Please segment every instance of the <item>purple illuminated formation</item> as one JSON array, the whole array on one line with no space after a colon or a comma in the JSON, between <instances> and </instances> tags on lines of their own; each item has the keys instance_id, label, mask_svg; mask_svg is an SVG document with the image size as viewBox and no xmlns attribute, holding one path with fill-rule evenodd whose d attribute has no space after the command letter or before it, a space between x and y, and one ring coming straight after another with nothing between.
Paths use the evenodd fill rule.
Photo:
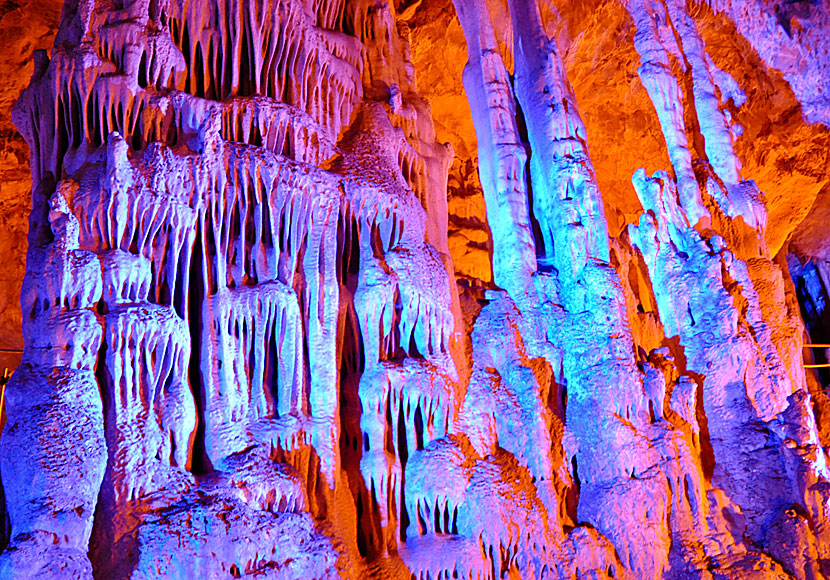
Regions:
<instances>
[{"instance_id":1,"label":"purple illuminated formation","mask_svg":"<svg viewBox=\"0 0 830 580\"><path fill-rule=\"evenodd\" d=\"M13 120L29 145L33 184L26 274L20 297L25 351L5 391L0 467L7 527L1 532L0 579L505 579L830 579L830 419L830 404L802 346L821 340L830 269L820 208L828 165L798 203L771 185L770 169L742 138L744 119L756 140L775 134L779 117L759 106L748 71L773 71L795 106L788 115L815 155L830 159L830 4L823 2L633 0L593 4L528 0L67 0L51 53L37 51L31 80L14 107ZM619 136L608 142L593 106L603 82L586 99L579 50L598 30L579 21L591 9L600 29L618 21L631 99L648 103L637 122L620 113ZM465 54L463 89L468 105L431 108L419 94L441 98L439 65L424 65L425 44L436 63ZM648 124L660 152L627 173L625 189L606 188L604 172L643 157L634 136ZM480 193L486 210L460 217L457 201ZM492 263L483 273L465 261L483 247ZM723 60L722 37L753 58ZM459 251L459 229L471 240L483 230L486 242Z\"/></svg>"}]
</instances>

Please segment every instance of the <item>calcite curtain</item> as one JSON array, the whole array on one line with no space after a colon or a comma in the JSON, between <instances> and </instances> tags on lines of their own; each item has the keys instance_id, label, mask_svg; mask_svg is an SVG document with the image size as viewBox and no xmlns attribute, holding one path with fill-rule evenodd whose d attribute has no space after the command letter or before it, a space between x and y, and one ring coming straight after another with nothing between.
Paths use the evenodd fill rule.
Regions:
<instances>
[{"instance_id":1,"label":"calcite curtain","mask_svg":"<svg viewBox=\"0 0 830 580\"><path fill-rule=\"evenodd\" d=\"M0 398L0 579L272 579L830 579L830 400L827 396L830 268L830 5L829 1L710 0L66 0L65 5L19 1L0 4L0 35L24 59L0 61L10 79L1 104L0 202L9 224L9 283L0 323L10 330L0 349L15 369Z\"/></svg>"}]
</instances>

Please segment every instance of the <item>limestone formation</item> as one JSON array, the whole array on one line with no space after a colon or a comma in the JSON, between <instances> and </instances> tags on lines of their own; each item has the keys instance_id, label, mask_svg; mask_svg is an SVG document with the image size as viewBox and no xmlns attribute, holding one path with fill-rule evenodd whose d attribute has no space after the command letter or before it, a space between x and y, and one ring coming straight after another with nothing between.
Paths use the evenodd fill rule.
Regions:
<instances>
[{"instance_id":1,"label":"limestone formation","mask_svg":"<svg viewBox=\"0 0 830 580\"><path fill-rule=\"evenodd\" d=\"M30 150L32 204L25 278L19 295L25 351L2 396L0 579L280 578L788 579L830 579L830 401L824 393L826 351L804 348L828 342L829 236L822 206L828 187L830 108L826 91L830 5L820 2L634 0L586 3L534 0L67 0L51 51L35 51L32 77L11 115ZM793 134L809 143L783 160Z\"/></svg>"}]
</instances>

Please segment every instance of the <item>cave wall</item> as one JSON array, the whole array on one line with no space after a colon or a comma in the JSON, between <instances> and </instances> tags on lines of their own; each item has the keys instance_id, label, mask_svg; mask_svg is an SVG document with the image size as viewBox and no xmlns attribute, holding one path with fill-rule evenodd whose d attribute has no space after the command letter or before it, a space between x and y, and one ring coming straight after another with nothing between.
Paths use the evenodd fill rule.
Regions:
<instances>
[{"instance_id":1,"label":"cave wall","mask_svg":"<svg viewBox=\"0 0 830 580\"><path fill-rule=\"evenodd\" d=\"M0 293L0 368L13 370L19 363L23 348L19 295L24 274L30 204L31 179L26 141L12 123L11 112L14 102L28 82L33 68L32 54L35 49L47 49L51 46L59 23L62 1L26 3L7 2L0 5L0 33L5 49L0 57L0 65L4 78L3 89L0 93L0 201L4 235L0 241L5 262Z\"/></svg>"},{"instance_id":2,"label":"cave wall","mask_svg":"<svg viewBox=\"0 0 830 580\"><path fill-rule=\"evenodd\" d=\"M26 349L4 393L0 459L4 513L0 577L77 578L398 578L830 578L828 431L823 351L803 348L825 340L828 273L823 198L828 194L827 44L830 9L825 3L477 0L401 2L350 0L69 0L50 51L35 50L31 78L14 106L6 148L16 152L1 199L21 206L21 143L28 143L32 201L20 312L5 310L9 327L20 319ZM26 33L7 24L26 51L49 42L49 26Z\"/></svg>"}]
</instances>

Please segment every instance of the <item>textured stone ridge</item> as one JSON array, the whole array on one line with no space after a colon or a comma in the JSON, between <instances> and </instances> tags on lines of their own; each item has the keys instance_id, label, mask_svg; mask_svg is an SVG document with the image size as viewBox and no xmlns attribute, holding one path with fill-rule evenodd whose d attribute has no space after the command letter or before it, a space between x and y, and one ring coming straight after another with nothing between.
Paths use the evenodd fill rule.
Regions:
<instances>
[{"instance_id":1,"label":"textured stone ridge","mask_svg":"<svg viewBox=\"0 0 830 580\"><path fill-rule=\"evenodd\" d=\"M822 3L631 1L606 3L524 0L67 0L51 53L36 51L32 78L13 109L13 120L29 146L32 200L26 272L20 295L25 351L2 399L0 578L109 579L194 578L527 578L830 579L830 427L825 375L804 363L825 362L826 352L804 350L804 344L829 342L827 221L823 217L829 145L827 96L810 79L826 79L830 5Z\"/></svg>"}]
</instances>

